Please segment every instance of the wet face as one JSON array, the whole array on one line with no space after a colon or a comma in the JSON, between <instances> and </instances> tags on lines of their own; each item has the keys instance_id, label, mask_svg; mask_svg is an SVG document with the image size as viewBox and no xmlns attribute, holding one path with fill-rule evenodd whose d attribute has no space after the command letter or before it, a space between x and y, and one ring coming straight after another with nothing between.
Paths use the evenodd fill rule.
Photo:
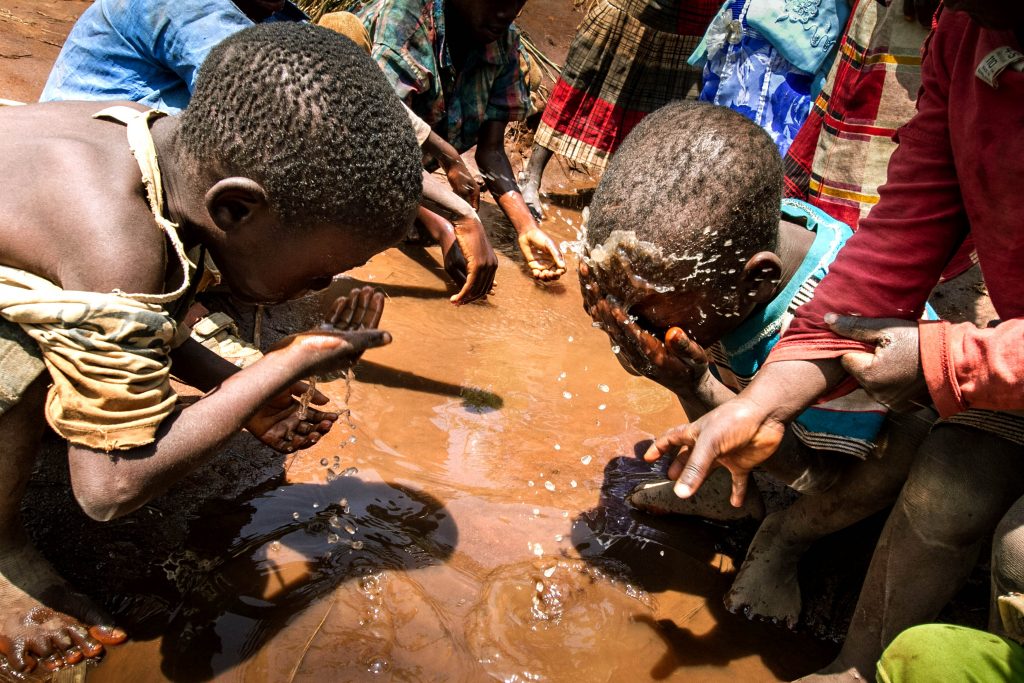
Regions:
<instances>
[{"instance_id":1,"label":"wet face","mask_svg":"<svg viewBox=\"0 0 1024 683\"><path fill-rule=\"evenodd\" d=\"M448 17L458 28L467 32L471 41L482 46L494 42L507 32L511 24L525 4L526 0L449 0L447 5Z\"/></svg>"},{"instance_id":2,"label":"wet face","mask_svg":"<svg viewBox=\"0 0 1024 683\"><path fill-rule=\"evenodd\" d=\"M342 226L331 224L320 224L306 229L288 231L276 226L267 226L227 235L222 244L211 245L211 254L221 273L223 281L237 298L247 303L272 304L294 299L329 286L334 276L363 264L387 245L362 244L350 237L351 231Z\"/></svg>"},{"instance_id":3,"label":"wet face","mask_svg":"<svg viewBox=\"0 0 1024 683\"><path fill-rule=\"evenodd\" d=\"M947 10L962 11L970 15L973 20L984 27L999 30L1020 30L1024 25L1024 4L1016 0L945 0L944 4Z\"/></svg>"}]
</instances>

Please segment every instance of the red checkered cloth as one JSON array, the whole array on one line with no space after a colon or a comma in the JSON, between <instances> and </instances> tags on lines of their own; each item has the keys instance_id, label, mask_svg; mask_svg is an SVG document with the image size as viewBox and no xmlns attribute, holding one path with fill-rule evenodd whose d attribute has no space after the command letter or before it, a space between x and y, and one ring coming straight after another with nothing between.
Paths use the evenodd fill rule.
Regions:
<instances>
[{"instance_id":1,"label":"red checkered cloth","mask_svg":"<svg viewBox=\"0 0 1024 683\"><path fill-rule=\"evenodd\" d=\"M913 118L920 82L921 48L929 31L904 17L900 0L859 0L853 10L835 62L823 88L785 158L785 195L807 201L854 228L878 200L878 186L885 182L889 158L896 146L893 136L898 128Z\"/></svg>"},{"instance_id":2,"label":"red checkered cloth","mask_svg":"<svg viewBox=\"0 0 1024 683\"><path fill-rule=\"evenodd\" d=\"M690 66L687 61L721 4L721 0L598 0L588 13L573 40L561 76L550 97L535 138L535 142L592 170L603 170L608 158L643 117L672 100L694 98L699 94L701 70Z\"/></svg>"}]
</instances>

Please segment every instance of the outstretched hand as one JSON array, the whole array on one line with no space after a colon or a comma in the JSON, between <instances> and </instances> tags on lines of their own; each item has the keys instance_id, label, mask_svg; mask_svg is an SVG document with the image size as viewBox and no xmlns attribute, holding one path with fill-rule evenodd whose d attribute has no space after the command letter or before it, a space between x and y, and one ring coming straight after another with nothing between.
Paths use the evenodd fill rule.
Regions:
<instances>
[{"instance_id":1,"label":"outstretched hand","mask_svg":"<svg viewBox=\"0 0 1024 683\"><path fill-rule=\"evenodd\" d=\"M731 503L735 508L742 505L746 494L749 474L752 469L769 458L778 448L785 433L785 425L772 417L770 412L755 402L741 396L725 403L691 423L673 428L654 441L644 455L644 461L653 462L665 455L675 454L675 459L668 469L668 477L677 481L673 491L681 498L687 498L694 494L714 468L723 467L729 469L732 479Z\"/></svg>"},{"instance_id":2,"label":"outstretched hand","mask_svg":"<svg viewBox=\"0 0 1024 683\"><path fill-rule=\"evenodd\" d=\"M543 281L552 281L558 279L566 270L564 258L555 242L542 230L538 227L533 227L520 234L518 238L519 247L523 254L534 278Z\"/></svg>"},{"instance_id":3,"label":"outstretched hand","mask_svg":"<svg viewBox=\"0 0 1024 683\"><path fill-rule=\"evenodd\" d=\"M841 360L844 370L856 379L873 399L894 410L906 410L920 405L927 397L928 391L923 372L920 356L918 322L898 319L875 319L829 313L825 317L825 322L833 332L841 336L876 346L873 353L851 352L844 355Z\"/></svg>"},{"instance_id":4,"label":"outstretched hand","mask_svg":"<svg viewBox=\"0 0 1024 683\"><path fill-rule=\"evenodd\" d=\"M482 225L477 215L455 219L452 223L455 235L455 240L444 255L444 266L446 271L461 288L459 292L449 300L456 305L466 304L486 296L492 292L498 263L497 258L488 240Z\"/></svg>"},{"instance_id":5,"label":"outstretched hand","mask_svg":"<svg viewBox=\"0 0 1024 683\"><path fill-rule=\"evenodd\" d=\"M385 300L382 292L371 287L354 288L350 293L335 300L320 327L286 337L277 343L266 355L284 353L295 354L303 368L302 374L306 376L333 377L345 372L359 359L365 350L391 343L390 334L376 328L381 318ZM334 413L322 412L308 407L303 418L299 413L300 403L295 399L307 390L307 385L299 382L264 405L245 427L264 443L276 450L290 452L311 446L330 430L338 416ZM316 391L310 402L319 406L327 403L327 397Z\"/></svg>"}]
</instances>

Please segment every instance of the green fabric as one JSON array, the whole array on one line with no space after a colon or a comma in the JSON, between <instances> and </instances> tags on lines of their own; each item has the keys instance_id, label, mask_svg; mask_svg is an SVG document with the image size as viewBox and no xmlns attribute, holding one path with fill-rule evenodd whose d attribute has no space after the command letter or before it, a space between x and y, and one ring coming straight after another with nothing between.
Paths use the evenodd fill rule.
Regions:
<instances>
[{"instance_id":1,"label":"green fabric","mask_svg":"<svg viewBox=\"0 0 1024 683\"><path fill-rule=\"evenodd\" d=\"M1015 642L984 631L946 624L927 624L909 629L900 634L885 651L877 664L876 679L877 683L929 683L946 681L960 683L995 683L1015 681L1024 681L1024 647Z\"/></svg>"}]
</instances>

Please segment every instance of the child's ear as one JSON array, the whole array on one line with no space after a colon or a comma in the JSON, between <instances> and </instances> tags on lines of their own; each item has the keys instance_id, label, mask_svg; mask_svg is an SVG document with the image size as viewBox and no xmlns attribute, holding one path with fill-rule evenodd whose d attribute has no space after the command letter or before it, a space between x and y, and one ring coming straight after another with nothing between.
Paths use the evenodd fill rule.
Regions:
<instances>
[{"instance_id":1,"label":"child's ear","mask_svg":"<svg viewBox=\"0 0 1024 683\"><path fill-rule=\"evenodd\" d=\"M763 251L757 253L748 260L743 269L739 291L745 293L749 298L758 303L768 302L774 295L782 274L782 265L780 257L773 252Z\"/></svg>"},{"instance_id":2,"label":"child's ear","mask_svg":"<svg viewBox=\"0 0 1024 683\"><path fill-rule=\"evenodd\" d=\"M205 204L209 214L218 227L226 233L238 228L268 211L270 207L265 191L259 183L244 177L228 177L220 180L209 189L205 196Z\"/></svg>"}]
</instances>

